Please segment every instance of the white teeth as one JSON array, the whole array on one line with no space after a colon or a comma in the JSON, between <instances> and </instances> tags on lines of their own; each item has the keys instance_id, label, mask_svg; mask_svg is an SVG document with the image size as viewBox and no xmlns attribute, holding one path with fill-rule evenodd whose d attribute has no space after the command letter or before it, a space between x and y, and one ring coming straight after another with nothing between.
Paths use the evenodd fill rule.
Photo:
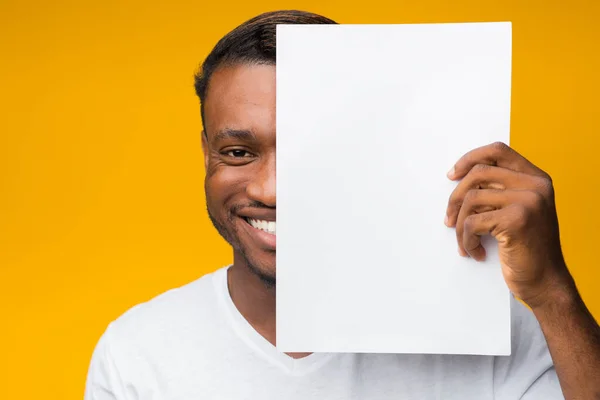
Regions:
<instances>
[{"instance_id":1,"label":"white teeth","mask_svg":"<svg viewBox=\"0 0 600 400\"><path fill-rule=\"evenodd\" d=\"M258 220L250 218L247 218L248 221L254 228L262 230L271 234L276 234L276 222L274 221Z\"/></svg>"}]
</instances>

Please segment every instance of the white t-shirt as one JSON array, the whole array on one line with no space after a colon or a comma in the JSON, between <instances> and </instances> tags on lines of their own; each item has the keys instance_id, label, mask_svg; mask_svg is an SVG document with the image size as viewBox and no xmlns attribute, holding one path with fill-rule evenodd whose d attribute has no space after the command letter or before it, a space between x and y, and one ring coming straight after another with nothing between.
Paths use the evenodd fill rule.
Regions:
<instances>
[{"instance_id":1,"label":"white t-shirt","mask_svg":"<svg viewBox=\"0 0 600 400\"><path fill-rule=\"evenodd\" d=\"M313 354L301 359L294 359L280 352L250 326L232 302L227 286L227 267L181 287L171 290L145 303L135 306L109 325L96 347L90 365L85 392L85 400L205 400L272 399L285 400L308 399L362 399L369 400L458 399L497 400L536 399L551 400L563 397L543 335L532 313L513 298L512 311L512 357L431 355L365 354Z\"/></svg>"}]
</instances>

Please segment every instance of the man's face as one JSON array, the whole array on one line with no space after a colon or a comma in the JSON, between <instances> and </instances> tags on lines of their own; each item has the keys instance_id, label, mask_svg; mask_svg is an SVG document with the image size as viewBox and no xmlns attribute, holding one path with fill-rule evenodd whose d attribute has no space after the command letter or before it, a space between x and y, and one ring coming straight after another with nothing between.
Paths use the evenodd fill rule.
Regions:
<instances>
[{"instance_id":1,"label":"man's face","mask_svg":"<svg viewBox=\"0 0 600 400\"><path fill-rule=\"evenodd\" d=\"M211 77L204 106L206 135L203 139L206 172L205 187L209 215L218 232L233 246L236 258L241 257L244 262L265 281L274 284L276 244L275 227L276 203L276 162L275 157L276 143L275 120L275 65L239 65L218 69Z\"/></svg>"}]
</instances>

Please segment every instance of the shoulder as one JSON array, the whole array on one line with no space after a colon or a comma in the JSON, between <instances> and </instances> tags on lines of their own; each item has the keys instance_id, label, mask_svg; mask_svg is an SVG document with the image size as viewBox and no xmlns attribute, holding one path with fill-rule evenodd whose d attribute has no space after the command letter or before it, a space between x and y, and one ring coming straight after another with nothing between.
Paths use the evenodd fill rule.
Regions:
<instances>
[{"instance_id":1,"label":"shoulder","mask_svg":"<svg viewBox=\"0 0 600 400\"><path fill-rule=\"evenodd\" d=\"M131 308L109 324L96 345L89 365L85 399L105 398L106 393L112 393L117 398L128 398L124 394L129 383L135 382L144 387L148 374L160 373L165 374L179 365L187 365L190 351L195 351L194 355L201 355L210 351L209 346L218 333L218 325L221 320L217 281L227 270L223 268L184 285L167 291L145 302ZM164 366L160 372L155 371L156 366Z\"/></svg>"},{"instance_id":2,"label":"shoulder","mask_svg":"<svg viewBox=\"0 0 600 400\"><path fill-rule=\"evenodd\" d=\"M226 271L223 268L212 273L207 274L194 281L180 287L169 290L145 302L135 305L109 324L103 336L104 341L109 345L117 350L134 349L156 349L169 344L176 340L183 340L186 335L200 335L206 331L205 327L218 317L218 295L215 280Z\"/></svg>"}]
</instances>

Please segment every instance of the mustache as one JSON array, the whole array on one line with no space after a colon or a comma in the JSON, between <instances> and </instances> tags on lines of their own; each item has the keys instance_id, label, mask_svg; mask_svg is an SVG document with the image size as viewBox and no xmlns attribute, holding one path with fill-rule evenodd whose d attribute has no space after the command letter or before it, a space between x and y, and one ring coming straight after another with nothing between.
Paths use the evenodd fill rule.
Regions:
<instances>
[{"instance_id":1,"label":"mustache","mask_svg":"<svg viewBox=\"0 0 600 400\"><path fill-rule=\"evenodd\" d=\"M237 204L231 207L231 208L229 213L231 218L232 217L237 214L240 210L250 208L265 209L274 210L276 207L269 206L257 201L251 201L251 202L244 204Z\"/></svg>"}]
</instances>

